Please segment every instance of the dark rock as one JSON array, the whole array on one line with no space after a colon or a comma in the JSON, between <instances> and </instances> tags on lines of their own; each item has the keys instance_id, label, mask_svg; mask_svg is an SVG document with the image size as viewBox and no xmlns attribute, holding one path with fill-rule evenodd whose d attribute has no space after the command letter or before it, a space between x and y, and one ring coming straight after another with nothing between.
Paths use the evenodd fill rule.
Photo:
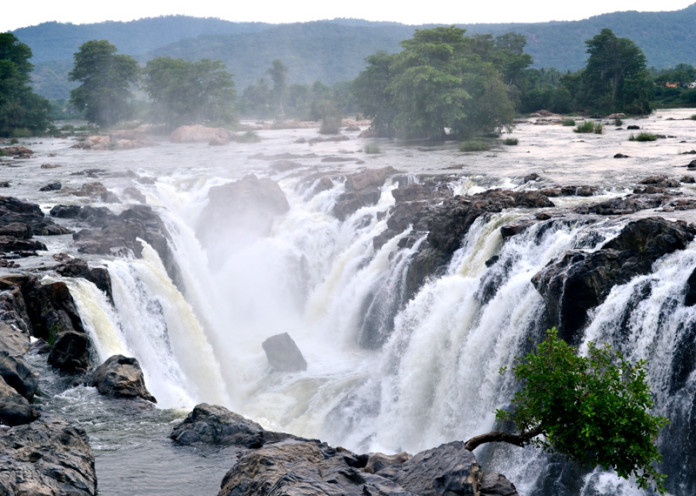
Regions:
<instances>
[{"instance_id":1,"label":"dark rock","mask_svg":"<svg viewBox=\"0 0 696 496\"><path fill-rule=\"evenodd\" d=\"M40 191L46 192L47 191L57 191L61 189L62 188L62 184L60 182L56 181L48 184L40 188Z\"/></svg>"},{"instance_id":2,"label":"dark rock","mask_svg":"<svg viewBox=\"0 0 696 496\"><path fill-rule=\"evenodd\" d=\"M94 370L89 381L89 385L96 387L99 393L106 396L121 398L141 398L151 402L156 403L155 397L150 394L146 387L143 374L137 359L126 357L122 355L114 355L109 358Z\"/></svg>"},{"instance_id":3,"label":"dark rock","mask_svg":"<svg viewBox=\"0 0 696 496\"><path fill-rule=\"evenodd\" d=\"M29 424L14 427L0 435L0 493L8 495L46 495L95 496L97 492L97 484L94 457L84 430L61 417L54 415L44 415L43 417Z\"/></svg>"},{"instance_id":4,"label":"dark rock","mask_svg":"<svg viewBox=\"0 0 696 496\"><path fill-rule=\"evenodd\" d=\"M501 225L500 231L503 238L508 238L515 235L525 231L530 227L536 223L532 220L524 220L502 226Z\"/></svg>"},{"instance_id":5,"label":"dark rock","mask_svg":"<svg viewBox=\"0 0 696 496\"><path fill-rule=\"evenodd\" d=\"M628 125L627 128L627 130L639 130L640 128L640 126L636 125Z\"/></svg>"},{"instance_id":6,"label":"dark rock","mask_svg":"<svg viewBox=\"0 0 696 496\"><path fill-rule=\"evenodd\" d=\"M38 205L21 201L12 197L0 197L0 226L4 226L9 224L18 223L27 225L31 231L32 235L57 235L70 233L71 231L61 226L55 224L50 218L46 218Z\"/></svg>"},{"instance_id":7,"label":"dark rock","mask_svg":"<svg viewBox=\"0 0 696 496\"><path fill-rule=\"evenodd\" d=\"M515 487L504 475L496 473L490 473L484 475L481 481L480 490L480 496L518 496L518 493Z\"/></svg>"},{"instance_id":8,"label":"dark rock","mask_svg":"<svg viewBox=\"0 0 696 496\"><path fill-rule=\"evenodd\" d=\"M126 187L123 192L123 194L134 200L141 203L147 203L145 195L138 189L132 186Z\"/></svg>"},{"instance_id":9,"label":"dark rock","mask_svg":"<svg viewBox=\"0 0 696 496\"><path fill-rule=\"evenodd\" d=\"M393 477L396 482L411 493L424 496L447 495L476 495L482 475L480 468L473 454L464 448L464 443L460 441L455 441L417 454L400 466Z\"/></svg>"},{"instance_id":10,"label":"dark rock","mask_svg":"<svg viewBox=\"0 0 696 496\"><path fill-rule=\"evenodd\" d=\"M6 383L4 379L0 376L0 424L13 426L30 423L39 417L39 412L30 405L29 401ZM0 482L5 465L0 462L0 467L4 468L0 471ZM2 446L2 438L5 436L0 436L0 446ZM2 454L0 454L0 460L2 460Z\"/></svg>"},{"instance_id":11,"label":"dark rock","mask_svg":"<svg viewBox=\"0 0 696 496\"><path fill-rule=\"evenodd\" d=\"M523 178L523 183L532 182L536 182L541 180L541 177L536 173L531 173Z\"/></svg>"},{"instance_id":12,"label":"dark rock","mask_svg":"<svg viewBox=\"0 0 696 496\"><path fill-rule=\"evenodd\" d=\"M264 443L264 429L259 425L235 413L231 412L223 407L205 404L197 405L183 422L176 426L170 434L170 438L179 444L185 445L206 444L210 445L237 446L252 449L260 448Z\"/></svg>"},{"instance_id":13,"label":"dark rock","mask_svg":"<svg viewBox=\"0 0 696 496\"><path fill-rule=\"evenodd\" d=\"M691 274L687 280L686 287L684 306L692 306L696 305L696 268Z\"/></svg>"},{"instance_id":14,"label":"dark rock","mask_svg":"<svg viewBox=\"0 0 696 496\"><path fill-rule=\"evenodd\" d=\"M692 160L687 166L688 169L696 169L696 160Z\"/></svg>"},{"instance_id":15,"label":"dark rock","mask_svg":"<svg viewBox=\"0 0 696 496\"><path fill-rule=\"evenodd\" d=\"M91 364L91 343L87 334L73 331L61 332L57 334L48 357L48 363L56 368L71 374L77 374L86 372L89 368Z\"/></svg>"},{"instance_id":16,"label":"dark rock","mask_svg":"<svg viewBox=\"0 0 696 496\"><path fill-rule=\"evenodd\" d=\"M329 190L334 187L333 181L328 176L324 176L314 183L312 191L313 195L315 195L321 192Z\"/></svg>"},{"instance_id":17,"label":"dark rock","mask_svg":"<svg viewBox=\"0 0 696 496\"><path fill-rule=\"evenodd\" d=\"M18 257L36 256L38 251L46 251L47 249L46 245L39 241L28 239L17 238L12 236L6 236L0 235L0 252L11 253Z\"/></svg>"},{"instance_id":18,"label":"dark rock","mask_svg":"<svg viewBox=\"0 0 696 496\"><path fill-rule=\"evenodd\" d=\"M0 236L6 236L23 239L27 239L32 238L33 234L30 226L24 223L20 222L11 222L11 223L0 225Z\"/></svg>"},{"instance_id":19,"label":"dark rock","mask_svg":"<svg viewBox=\"0 0 696 496\"><path fill-rule=\"evenodd\" d=\"M391 167L379 169L369 169L347 176L345 183L345 192L337 199L332 213L340 220L344 220L361 208L370 205L375 205L378 201L381 195L380 189L384 184L387 178L397 172Z\"/></svg>"},{"instance_id":20,"label":"dark rock","mask_svg":"<svg viewBox=\"0 0 696 496\"><path fill-rule=\"evenodd\" d=\"M34 153L31 149L20 145L12 146L3 148L6 155L12 156L15 158L27 158L31 157Z\"/></svg>"},{"instance_id":21,"label":"dark rock","mask_svg":"<svg viewBox=\"0 0 696 496\"><path fill-rule=\"evenodd\" d=\"M33 398L38 386L39 375L32 368L21 355L13 355L5 351L0 351L0 376L5 380L6 384L14 389L25 398L30 401Z\"/></svg>"},{"instance_id":22,"label":"dark rock","mask_svg":"<svg viewBox=\"0 0 696 496\"><path fill-rule=\"evenodd\" d=\"M689 184L693 184L696 183L696 178L695 178L692 176L682 176L680 180L681 183Z\"/></svg>"},{"instance_id":23,"label":"dark rock","mask_svg":"<svg viewBox=\"0 0 696 496\"><path fill-rule=\"evenodd\" d=\"M669 197L662 195L649 195L633 194L625 197L612 199L591 205L582 205L573 210L577 213L582 214L609 215L625 215L634 213L640 210L651 209L661 207L665 202L669 200Z\"/></svg>"},{"instance_id":24,"label":"dark rock","mask_svg":"<svg viewBox=\"0 0 696 496\"><path fill-rule=\"evenodd\" d=\"M367 459L363 469L365 472L372 473L377 473L387 468L397 467L408 461L411 457L408 453L403 452L393 455L388 455L381 453L371 453L367 455Z\"/></svg>"},{"instance_id":25,"label":"dark rock","mask_svg":"<svg viewBox=\"0 0 696 496\"><path fill-rule=\"evenodd\" d=\"M292 338L286 333L282 333L268 338L262 344L265 353L269 363L273 370L283 372L293 372L306 370L307 364L301 352Z\"/></svg>"},{"instance_id":26,"label":"dark rock","mask_svg":"<svg viewBox=\"0 0 696 496\"><path fill-rule=\"evenodd\" d=\"M0 321L0 353L5 352L11 355L22 355L28 351L30 347L30 336L27 331L23 331L15 325L12 325L4 321ZM5 317L4 311L2 303L0 303L0 313L2 313L2 317Z\"/></svg>"},{"instance_id":27,"label":"dark rock","mask_svg":"<svg viewBox=\"0 0 696 496\"><path fill-rule=\"evenodd\" d=\"M561 195L566 196L577 196L588 197L594 195L598 188L594 186L583 185L579 186L563 186L561 189Z\"/></svg>"},{"instance_id":28,"label":"dark rock","mask_svg":"<svg viewBox=\"0 0 696 496\"><path fill-rule=\"evenodd\" d=\"M76 277L83 278L91 282L107 295L110 301L113 301L111 281L109 274L108 269L100 267L90 268L85 260L78 259L72 259L55 267L56 272L62 276L67 277Z\"/></svg>"},{"instance_id":29,"label":"dark rock","mask_svg":"<svg viewBox=\"0 0 696 496\"><path fill-rule=\"evenodd\" d=\"M117 216L110 210L106 207L81 206L75 205L55 205L50 212L51 216L59 218L75 219L83 221L94 226L105 226L108 220L114 220Z\"/></svg>"},{"instance_id":30,"label":"dark rock","mask_svg":"<svg viewBox=\"0 0 696 496\"><path fill-rule=\"evenodd\" d=\"M533 277L532 282L545 300L550 324L558 327L562 338L572 342L577 340L576 332L584 326L587 316L587 310L596 306L604 300L613 286L625 283L635 276L649 273L653 263L661 257L674 251L684 249L694 236L696 229L681 222L672 222L661 218L651 217L628 223L617 236L607 242L598 250L592 252L578 251L567 252L560 260L553 261Z\"/></svg>"},{"instance_id":31,"label":"dark rock","mask_svg":"<svg viewBox=\"0 0 696 496\"><path fill-rule=\"evenodd\" d=\"M650 176L640 181L639 184L646 185L650 185L661 188L675 188L680 186L679 180L671 179L664 175L656 175L654 176Z\"/></svg>"},{"instance_id":32,"label":"dark rock","mask_svg":"<svg viewBox=\"0 0 696 496\"><path fill-rule=\"evenodd\" d=\"M629 156L621 153L618 153L614 155L613 158L618 159L629 158Z\"/></svg>"}]
</instances>

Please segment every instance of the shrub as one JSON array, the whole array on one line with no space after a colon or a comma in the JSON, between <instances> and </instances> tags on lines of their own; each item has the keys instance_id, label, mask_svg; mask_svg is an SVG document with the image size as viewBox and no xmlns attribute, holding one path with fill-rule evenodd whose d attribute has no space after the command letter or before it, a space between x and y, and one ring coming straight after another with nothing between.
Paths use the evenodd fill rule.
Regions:
<instances>
[{"instance_id":1,"label":"shrub","mask_svg":"<svg viewBox=\"0 0 696 496\"><path fill-rule=\"evenodd\" d=\"M563 119L562 124L563 126L570 127L575 126L575 120L571 118L565 118L567 119Z\"/></svg>"},{"instance_id":2,"label":"shrub","mask_svg":"<svg viewBox=\"0 0 696 496\"><path fill-rule=\"evenodd\" d=\"M461 143L459 147L460 151L466 152L487 151L490 149L490 145L487 142L478 140L468 140Z\"/></svg>"},{"instance_id":3,"label":"shrub","mask_svg":"<svg viewBox=\"0 0 696 496\"><path fill-rule=\"evenodd\" d=\"M366 154L377 154L381 153L381 150L379 146L375 143L369 143L367 144L366 144L363 150Z\"/></svg>"},{"instance_id":4,"label":"shrub","mask_svg":"<svg viewBox=\"0 0 696 496\"><path fill-rule=\"evenodd\" d=\"M623 125L623 123L622 119L618 118L617 117L614 121L615 126L617 126L618 127Z\"/></svg>"},{"instance_id":5,"label":"shrub","mask_svg":"<svg viewBox=\"0 0 696 496\"><path fill-rule=\"evenodd\" d=\"M694 114L690 116L691 120L696 120L696 114Z\"/></svg>"},{"instance_id":6,"label":"shrub","mask_svg":"<svg viewBox=\"0 0 696 496\"><path fill-rule=\"evenodd\" d=\"M253 130L248 130L243 134L236 137L236 141L242 143L256 143L262 140Z\"/></svg>"},{"instance_id":7,"label":"shrub","mask_svg":"<svg viewBox=\"0 0 696 496\"><path fill-rule=\"evenodd\" d=\"M575 127L574 132L579 133L589 133L602 134L603 130L603 127L601 123L595 123L591 121L585 121Z\"/></svg>"},{"instance_id":8,"label":"shrub","mask_svg":"<svg viewBox=\"0 0 696 496\"><path fill-rule=\"evenodd\" d=\"M629 141L636 141L641 142L656 141L658 138L658 136L654 134L646 132L642 132L637 135L630 134Z\"/></svg>"},{"instance_id":9,"label":"shrub","mask_svg":"<svg viewBox=\"0 0 696 496\"><path fill-rule=\"evenodd\" d=\"M510 146L514 146L519 144L519 140L516 138L507 138L504 140L504 144Z\"/></svg>"}]
</instances>

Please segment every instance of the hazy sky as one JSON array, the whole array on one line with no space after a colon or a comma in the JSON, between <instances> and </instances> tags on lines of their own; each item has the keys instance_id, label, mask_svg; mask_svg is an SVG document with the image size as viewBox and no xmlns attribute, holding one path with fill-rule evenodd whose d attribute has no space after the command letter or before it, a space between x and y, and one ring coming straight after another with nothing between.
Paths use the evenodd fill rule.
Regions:
<instances>
[{"instance_id":1,"label":"hazy sky","mask_svg":"<svg viewBox=\"0 0 696 496\"><path fill-rule=\"evenodd\" d=\"M199 17L215 17L231 21L256 21L280 23L328 19L343 17L399 22L407 24L442 23L446 24L504 22L541 22L553 20L578 20L602 13L631 10L646 11L665 10L678 10L688 6L696 0L591 0L570 1L564 0L496 0L397 0L293 0L192 0L120 0L103 2L78 0L21 0L10 2L0 13L0 32L38 24L49 21L70 22L76 24L98 22L109 20L122 21L173 14L181 14Z\"/></svg>"}]
</instances>

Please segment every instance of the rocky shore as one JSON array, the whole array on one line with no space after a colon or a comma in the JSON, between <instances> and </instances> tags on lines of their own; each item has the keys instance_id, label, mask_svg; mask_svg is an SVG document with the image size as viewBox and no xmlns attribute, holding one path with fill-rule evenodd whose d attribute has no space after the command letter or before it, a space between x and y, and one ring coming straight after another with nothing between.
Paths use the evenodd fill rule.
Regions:
<instances>
[{"instance_id":1,"label":"rocky shore","mask_svg":"<svg viewBox=\"0 0 696 496\"><path fill-rule=\"evenodd\" d=\"M114 356L100 364L66 283L41 281L45 274L87 279L112 299L108 270L79 259L79 255L142 256L142 238L157 251L173 281L179 282L178 270L169 244L170 236L156 211L148 205L130 205L117 214L106 208L83 205L56 205L46 217L39 206L13 197L0 197L0 266L6 269L0 284L0 494L33 495L96 495L97 489L94 456L85 431L75 422L37 407L38 376L26 356L45 355L48 364L75 383L94 386L102 395L151 404L157 400L147 389L138 362L132 357ZM396 201L388 216L386 229L373 241L376 249L411 227L400 245L417 247L406 274L402 305L430 278L443 272L476 219L507 210L529 212L518 220L500 227L502 244L536 225L549 229L560 223L615 223L617 234L606 239L595 251L581 245L554 260L530 280L546 303L545 326L557 326L565 339L575 343L590 311L602 303L614 286L650 272L654 263L665 255L685 248L696 236L696 226L679 220L668 220L665 215L696 208L696 201L675 190L692 178L649 177L636 184L633 194L593 203L596 186L545 185L540 177L526 177L517 189L492 189L468 196L456 196L448 186L451 176L423 176L415 183L392 167L347 174L329 174L312 178L315 194L342 180L346 190L339 196L331 213L342 222L365 206L375 205L387 180L399 185L391 191ZM517 494L513 484L500 474L484 472L476 458L457 441L411 455L359 454L318 441L266 430L259 425L218 406L200 404L170 434L175 445L214 445L233 452L235 460L222 481L219 496L268 495L487 495L512 496ZM202 213L209 227L200 229L199 236L212 239L219 234L211 225L231 219L235 224L254 228L254 235L265 236L275 219L289 211L288 201L275 181L250 175L243 179L210 189L211 206ZM46 244L34 237L71 235L74 254L50 253L53 263L23 270L23 261L47 252ZM389 334L367 327L358 344L371 350L383 346ZM555 197L588 197L581 206L563 209L554 206ZM696 270L684 291L687 302L696 303ZM492 297L497 288L493 280L477 297L484 301ZM245 219L240 206L253 204L257 215ZM682 376L692 373L694 364L683 364Z\"/></svg>"}]
</instances>

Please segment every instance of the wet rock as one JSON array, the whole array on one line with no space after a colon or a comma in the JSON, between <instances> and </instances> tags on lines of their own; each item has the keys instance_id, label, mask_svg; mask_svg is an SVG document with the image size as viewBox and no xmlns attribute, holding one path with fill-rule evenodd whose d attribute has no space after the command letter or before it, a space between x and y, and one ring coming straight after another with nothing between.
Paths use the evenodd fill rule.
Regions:
<instances>
[{"instance_id":1,"label":"wet rock","mask_svg":"<svg viewBox=\"0 0 696 496\"><path fill-rule=\"evenodd\" d=\"M46 251L47 249L46 244L36 240L18 238L11 236L6 236L0 235L0 251L18 257L36 256L38 251Z\"/></svg>"},{"instance_id":2,"label":"wet rock","mask_svg":"<svg viewBox=\"0 0 696 496\"><path fill-rule=\"evenodd\" d=\"M612 199L602 202L590 205L582 205L574 209L575 213L584 214L591 214L608 216L611 215L627 215L642 210L658 208L662 206L665 202L669 201L670 197L663 195L632 194L625 197Z\"/></svg>"},{"instance_id":3,"label":"wet rock","mask_svg":"<svg viewBox=\"0 0 696 496\"><path fill-rule=\"evenodd\" d=\"M115 219L117 216L110 210L106 207L81 206L77 205L56 205L50 210L50 215L58 218L71 219L75 219L83 221L92 225L105 225L105 219Z\"/></svg>"},{"instance_id":4,"label":"wet rock","mask_svg":"<svg viewBox=\"0 0 696 496\"><path fill-rule=\"evenodd\" d=\"M405 452L392 455L388 455L381 453L371 453L367 456L367 460L363 470L369 473L376 473L384 470L388 468L398 467L411 458L409 454Z\"/></svg>"},{"instance_id":5,"label":"wet rock","mask_svg":"<svg viewBox=\"0 0 696 496\"><path fill-rule=\"evenodd\" d=\"M39 375L32 368L21 355L13 355L6 351L0 351L0 375L8 385L29 401L33 398L38 386Z\"/></svg>"},{"instance_id":6,"label":"wet rock","mask_svg":"<svg viewBox=\"0 0 696 496\"><path fill-rule=\"evenodd\" d=\"M111 281L109 274L108 269L101 267L90 268L86 261L79 259L72 259L55 267L55 271L62 276L67 277L77 277L85 279L91 282L107 295L110 301L113 301Z\"/></svg>"},{"instance_id":7,"label":"wet rock","mask_svg":"<svg viewBox=\"0 0 696 496\"><path fill-rule=\"evenodd\" d=\"M91 352L91 343L87 334L73 331L65 331L56 334L55 340L48 357L48 363L58 369L71 374L79 374L84 373L90 368L91 364L90 354Z\"/></svg>"},{"instance_id":8,"label":"wet rock","mask_svg":"<svg viewBox=\"0 0 696 496\"><path fill-rule=\"evenodd\" d=\"M618 159L629 158L629 156L621 153L616 153L613 157L613 158Z\"/></svg>"},{"instance_id":9,"label":"wet rock","mask_svg":"<svg viewBox=\"0 0 696 496\"><path fill-rule=\"evenodd\" d=\"M94 370L89 381L89 385L96 387L99 393L106 396L121 398L140 398L151 402L156 403L155 397L150 394L145 385L144 376L137 359L123 356L124 355L114 355L109 358Z\"/></svg>"},{"instance_id":10,"label":"wet rock","mask_svg":"<svg viewBox=\"0 0 696 496\"><path fill-rule=\"evenodd\" d=\"M61 417L54 415L46 415L30 424L13 427L0 436L0 493L10 495L30 495L55 496L59 495L82 496L95 496L97 492L97 484L94 457L84 430Z\"/></svg>"},{"instance_id":11,"label":"wet rock","mask_svg":"<svg viewBox=\"0 0 696 496\"><path fill-rule=\"evenodd\" d=\"M687 168L691 170L696 169L696 159L694 160L692 160L688 165L687 163Z\"/></svg>"},{"instance_id":12,"label":"wet rock","mask_svg":"<svg viewBox=\"0 0 696 496\"><path fill-rule=\"evenodd\" d=\"M627 130L639 130L640 128L640 126L636 125L628 125L627 128Z\"/></svg>"},{"instance_id":13,"label":"wet rock","mask_svg":"<svg viewBox=\"0 0 696 496\"><path fill-rule=\"evenodd\" d=\"M500 231L503 238L508 238L521 233L525 231L530 227L536 223L532 220L524 220L502 226L501 225Z\"/></svg>"},{"instance_id":14,"label":"wet rock","mask_svg":"<svg viewBox=\"0 0 696 496\"><path fill-rule=\"evenodd\" d=\"M517 496L518 493L515 487L504 475L497 473L490 473L484 475L481 481L480 490L480 496Z\"/></svg>"},{"instance_id":15,"label":"wet rock","mask_svg":"<svg viewBox=\"0 0 696 496\"><path fill-rule=\"evenodd\" d=\"M61 189L62 188L62 184L60 182L56 181L48 184L40 188L40 191L44 192L49 191L57 191Z\"/></svg>"},{"instance_id":16,"label":"wet rock","mask_svg":"<svg viewBox=\"0 0 696 496\"><path fill-rule=\"evenodd\" d=\"M680 180L681 183L689 184L693 184L696 183L696 178L695 178L692 176L682 176Z\"/></svg>"},{"instance_id":17,"label":"wet rock","mask_svg":"<svg viewBox=\"0 0 696 496\"><path fill-rule=\"evenodd\" d=\"M337 199L332 213L340 220L344 220L361 208L367 206L376 204L381 196L381 188L384 184L387 178L397 172L391 167L379 169L370 169L353 174L346 177L345 186L345 192Z\"/></svg>"},{"instance_id":18,"label":"wet rock","mask_svg":"<svg viewBox=\"0 0 696 496\"><path fill-rule=\"evenodd\" d=\"M5 154L13 157L22 159L25 158L29 158L35 153L30 149L20 145L16 146L12 146L3 148Z\"/></svg>"},{"instance_id":19,"label":"wet rock","mask_svg":"<svg viewBox=\"0 0 696 496\"><path fill-rule=\"evenodd\" d=\"M264 443L264 429L259 425L235 413L231 412L223 407L205 404L197 405L183 422L176 426L170 434L170 438L179 444L186 445L205 444L210 445L237 446L252 449L260 448Z\"/></svg>"},{"instance_id":20,"label":"wet rock","mask_svg":"<svg viewBox=\"0 0 696 496\"><path fill-rule=\"evenodd\" d=\"M686 306L692 306L696 305L696 268L691 274L687 280L684 304Z\"/></svg>"},{"instance_id":21,"label":"wet rock","mask_svg":"<svg viewBox=\"0 0 696 496\"><path fill-rule=\"evenodd\" d=\"M589 252L576 250L567 252L558 260L553 261L533 277L532 282L545 300L550 324L558 327L561 337L571 342L577 341L576 332L585 325L588 310L600 304L606 297L613 286L625 283L635 276L649 273L654 262L663 256L678 250L684 249L694 236L696 228L687 225L683 222L673 222L657 217L652 217L631 222L624 227L619 235L605 243L599 250Z\"/></svg>"},{"instance_id":22,"label":"wet rock","mask_svg":"<svg viewBox=\"0 0 696 496\"><path fill-rule=\"evenodd\" d=\"M640 181L639 184L644 185L649 185L661 188L676 188L680 186L680 182L678 180L670 178L665 175L656 175L654 176L650 176Z\"/></svg>"},{"instance_id":23,"label":"wet rock","mask_svg":"<svg viewBox=\"0 0 696 496\"><path fill-rule=\"evenodd\" d=\"M70 233L72 231L55 224L50 218L46 218L38 205L22 201L12 197L0 197L0 226L6 226L10 224L25 224L30 231L32 235L57 235Z\"/></svg>"},{"instance_id":24,"label":"wet rock","mask_svg":"<svg viewBox=\"0 0 696 496\"><path fill-rule=\"evenodd\" d=\"M0 353L5 352L11 355L22 355L28 351L31 343L29 333L20 329L16 326L4 321L0 321ZM6 317L4 310L4 304L0 302L0 314L2 314L2 319Z\"/></svg>"},{"instance_id":25,"label":"wet rock","mask_svg":"<svg viewBox=\"0 0 696 496\"><path fill-rule=\"evenodd\" d=\"M268 338L262 344L265 353L268 361L273 370L281 372L294 372L306 370L307 364L301 352L292 338L286 333L282 333Z\"/></svg>"},{"instance_id":26,"label":"wet rock","mask_svg":"<svg viewBox=\"0 0 696 496\"><path fill-rule=\"evenodd\" d=\"M0 424L11 426L26 424L31 422L39 417L39 412L30 405L29 401L10 386L6 382L1 376L0 378ZM0 447L1 445L3 436L0 435ZM0 462L0 468L5 466ZM2 470L0 470L0 477L2 477ZM0 460L2 460L2 454L0 454Z\"/></svg>"}]
</instances>

